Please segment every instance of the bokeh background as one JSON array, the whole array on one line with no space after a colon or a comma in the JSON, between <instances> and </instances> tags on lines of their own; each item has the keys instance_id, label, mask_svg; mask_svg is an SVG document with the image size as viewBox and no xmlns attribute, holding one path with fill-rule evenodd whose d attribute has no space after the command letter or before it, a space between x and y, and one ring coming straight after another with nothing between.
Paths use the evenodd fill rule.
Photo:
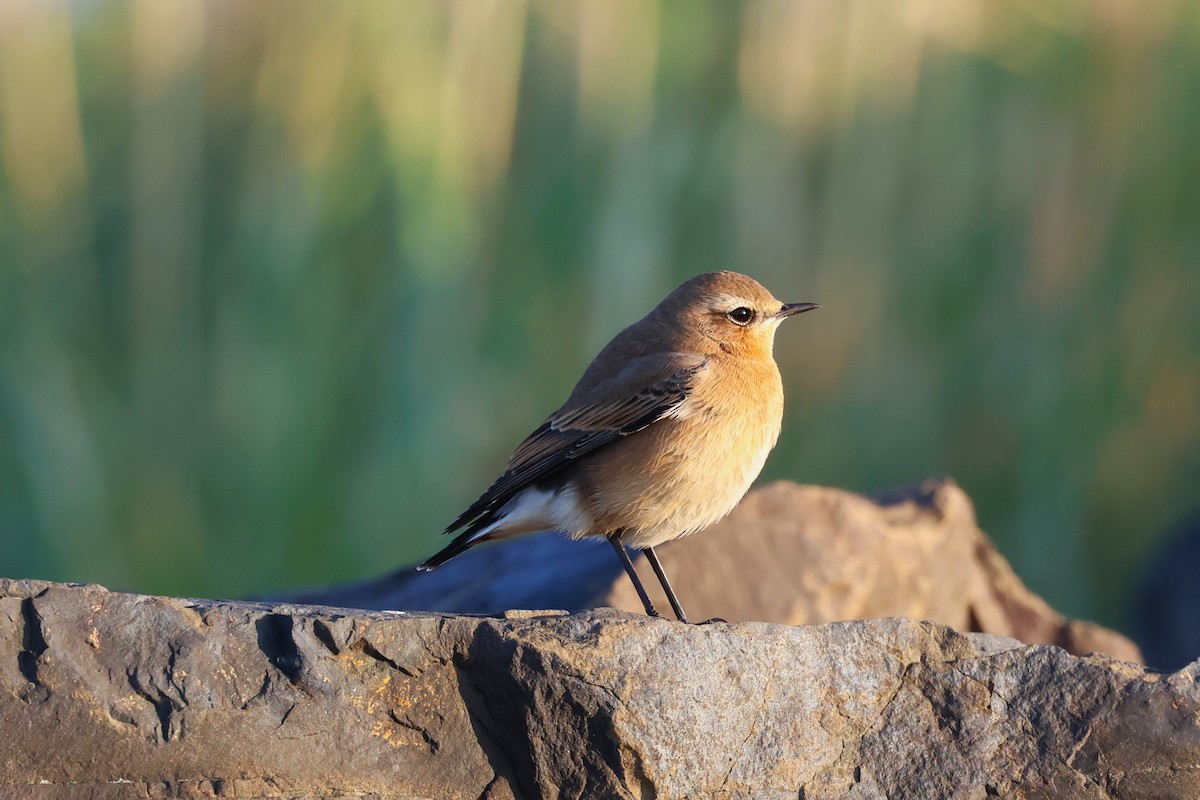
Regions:
<instances>
[{"instance_id":1,"label":"bokeh background","mask_svg":"<svg viewBox=\"0 0 1200 800\"><path fill-rule=\"evenodd\" d=\"M757 276L785 300L818 300L825 308L782 328L776 347L789 398L783 438L764 475L869 492L948 473L971 493L984 526L1028 583L1066 613L1124 625L1133 581L1153 550L1200 496L1200 3L1111 0L669 1L253 2L246 0L3 0L0 4L0 575L94 582L147 592L234 596L369 577L433 552L441 528L494 477L513 445L561 401L595 351L685 277L729 267Z\"/></svg>"}]
</instances>

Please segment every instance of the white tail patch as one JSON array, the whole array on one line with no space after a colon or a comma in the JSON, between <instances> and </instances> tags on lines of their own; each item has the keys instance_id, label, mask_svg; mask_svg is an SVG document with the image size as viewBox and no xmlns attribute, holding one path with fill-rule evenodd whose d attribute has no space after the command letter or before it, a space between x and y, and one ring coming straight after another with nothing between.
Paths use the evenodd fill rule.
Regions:
<instances>
[{"instance_id":1,"label":"white tail patch","mask_svg":"<svg viewBox=\"0 0 1200 800\"><path fill-rule=\"evenodd\" d=\"M495 522L476 533L469 541L473 543L488 538L502 538L522 533L553 529L577 536L590 532L594 527L594 520L582 503L574 486L568 483L554 490L529 487L521 491L502 507Z\"/></svg>"}]
</instances>

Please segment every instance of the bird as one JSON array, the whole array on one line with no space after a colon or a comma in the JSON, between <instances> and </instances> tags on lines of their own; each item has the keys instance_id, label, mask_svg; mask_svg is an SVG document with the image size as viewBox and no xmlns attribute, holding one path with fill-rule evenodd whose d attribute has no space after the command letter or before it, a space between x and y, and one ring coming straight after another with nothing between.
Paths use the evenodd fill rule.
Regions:
<instances>
[{"instance_id":1,"label":"bird","mask_svg":"<svg viewBox=\"0 0 1200 800\"><path fill-rule=\"evenodd\" d=\"M417 567L428 572L476 545L536 531L556 529L576 539L602 535L612 545L649 616L659 616L637 574L627 548L644 552L679 622L689 621L653 548L707 528L731 512L760 473L781 432L784 399L781 375L772 355L775 333L782 320L820 307L815 302L783 303L755 279L730 270L700 274L682 283L645 316L616 335L591 362L565 402L516 448L500 477L446 528L446 535L461 530L450 544Z\"/></svg>"}]
</instances>

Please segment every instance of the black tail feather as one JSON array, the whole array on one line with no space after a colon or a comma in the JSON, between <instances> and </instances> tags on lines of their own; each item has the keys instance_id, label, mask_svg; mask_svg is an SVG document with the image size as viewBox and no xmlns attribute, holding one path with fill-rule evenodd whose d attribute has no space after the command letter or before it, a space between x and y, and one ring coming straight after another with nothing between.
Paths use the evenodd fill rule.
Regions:
<instances>
[{"instance_id":1,"label":"black tail feather","mask_svg":"<svg viewBox=\"0 0 1200 800\"><path fill-rule=\"evenodd\" d=\"M489 512L473 522L460 534L453 539L451 543L418 566L417 570L426 572L432 570L477 544L488 541L491 537L474 538L479 532L495 521L496 517L494 513Z\"/></svg>"}]
</instances>

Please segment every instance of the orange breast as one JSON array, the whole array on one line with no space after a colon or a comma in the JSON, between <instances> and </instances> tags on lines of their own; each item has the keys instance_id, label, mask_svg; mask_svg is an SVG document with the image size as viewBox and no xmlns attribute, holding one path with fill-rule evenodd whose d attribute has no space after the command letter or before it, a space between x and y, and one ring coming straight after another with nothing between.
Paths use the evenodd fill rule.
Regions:
<instances>
[{"instance_id":1,"label":"orange breast","mask_svg":"<svg viewBox=\"0 0 1200 800\"><path fill-rule=\"evenodd\" d=\"M782 387L778 370L771 359L750 364L743 359L714 362L688 400L679 419L663 420L597 453L577 473L574 483L596 520L599 534L624 529L623 539L632 546L651 546L706 528L731 511L757 477L779 436L783 405Z\"/></svg>"}]
</instances>

